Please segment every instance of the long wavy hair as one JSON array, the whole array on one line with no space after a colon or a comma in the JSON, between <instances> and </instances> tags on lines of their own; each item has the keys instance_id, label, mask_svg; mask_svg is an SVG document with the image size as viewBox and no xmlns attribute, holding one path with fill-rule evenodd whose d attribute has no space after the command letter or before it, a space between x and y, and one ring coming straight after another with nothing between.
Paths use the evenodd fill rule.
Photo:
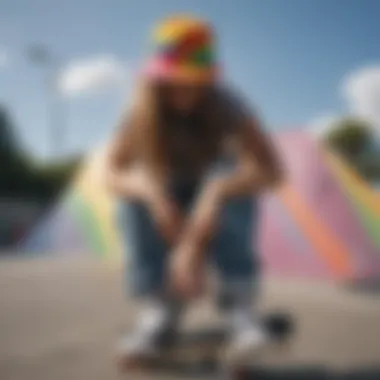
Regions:
<instances>
[{"instance_id":1,"label":"long wavy hair","mask_svg":"<svg viewBox=\"0 0 380 380\"><path fill-rule=\"evenodd\" d=\"M178 126L178 115L166 102L165 92L166 88L165 84L140 82L137 87L131 107L123 124L127 128L132 132L132 146L136 156L143 160L152 169L158 174L165 175L175 162L175 133ZM226 121L220 107L217 89L209 86L202 91L202 95L192 111L186 117L190 119L192 145L195 149L193 161L194 170L200 170L217 156L221 148L221 142Z\"/></svg>"}]
</instances>

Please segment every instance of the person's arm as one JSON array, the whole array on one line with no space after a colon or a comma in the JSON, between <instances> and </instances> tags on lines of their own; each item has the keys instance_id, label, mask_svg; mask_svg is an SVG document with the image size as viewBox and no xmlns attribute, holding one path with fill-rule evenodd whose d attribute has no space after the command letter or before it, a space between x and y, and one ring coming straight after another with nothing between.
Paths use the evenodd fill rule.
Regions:
<instances>
[{"instance_id":1,"label":"person's arm","mask_svg":"<svg viewBox=\"0 0 380 380\"><path fill-rule=\"evenodd\" d=\"M129 126L124 124L115 135L108 149L106 160L106 180L109 190L115 195L120 198L135 200L145 205L148 209L152 217L162 234L171 245L177 240L182 223L182 218L177 206L170 198L162 181L147 165L143 167L136 162L136 148L137 146L135 126L131 125Z\"/></svg>"},{"instance_id":2,"label":"person's arm","mask_svg":"<svg viewBox=\"0 0 380 380\"><path fill-rule=\"evenodd\" d=\"M219 194L221 202L233 197L238 197L257 193L274 187L280 183L283 177L282 167L280 162L269 138L263 131L258 120L252 118L243 121L236 129L236 146L237 152L236 165L231 171L213 179L206 183L204 191L208 193L208 186L213 188Z\"/></svg>"},{"instance_id":3,"label":"person's arm","mask_svg":"<svg viewBox=\"0 0 380 380\"><path fill-rule=\"evenodd\" d=\"M115 195L120 197L133 199L141 201L147 201L151 199L154 194L158 193L158 186L154 186L153 175L150 176L150 186L146 186L147 178L147 169L143 170L136 165L136 128L133 124L129 125L128 119L124 117L118 129L114 135L108 147L106 154L106 171L105 176L108 189Z\"/></svg>"},{"instance_id":4,"label":"person's arm","mask_svg":"<svg viewBox=\"0 0 380 380\"><path fill-rule=\"evenodd\" d=\"M257 194L280 183L282 178L282 169L270 140L263 131L259 123L244 106L240 109L241 103L233 104L230 115L236 144L236 164L231 170L223 171L215 176L209 176L202 186L198 197L184 226L182 233L173 253L170 272L173 289L182 297L187 297L195 295L202 290L202 284L205 254L210 240L216 230L220 213L224 203L232 198Z\"/></svg>"},{"instance_id":5,"label":"person's arm","mask_svg":"<svg viewBox=\"0 0 380 380\"><path fill-rule=\"evenodd\" d=\"M283 176L281 164L277 156L268 136L264 133L258 121L247 117L239 119L240 124L236 125L235 131L236 149L236 164L232 169L210 178L202 187L183 235L183 240L198 246L200 254L214 233L221 208L225 202L232 198L257 194L274 187L281 183Z\"/></svg>"},{"instance_id":6,"label":"person's arm","mask_svg":"<svg viewBox=\"0 0 380 380\"><path fill-rule=\"evenodd\" d=\"M171 278L173 289L181 296L186 297L198 295L202 290L204 276L203 272L208 243L215 232L223 203L234 197L247 196L255 194L278 184L282 179L281 167L268 137L264 134L256 121L247 120L244 124L240 125L237 138L237 165L229 172L212 177L206 182L201 190L193 209L185 224L183 232L173 255L171 267Z\"/></svg>"},{"instance_id":7,"label":"person's arm","mask_svg":"<svg viewBox=\"0 0 380 380\"><path fill-rule=\"evenodd\" d=\"M124 198L129 198L139 200L143 200L144 194L141 190L140 181L138 179L139 171L134 170L133 164L134 158L133 153L133 135L132 130L124 127L122 127L115 135L108 148L106 160L106 181L108 189L116 196Z\"/></svg>"}]
</instances>

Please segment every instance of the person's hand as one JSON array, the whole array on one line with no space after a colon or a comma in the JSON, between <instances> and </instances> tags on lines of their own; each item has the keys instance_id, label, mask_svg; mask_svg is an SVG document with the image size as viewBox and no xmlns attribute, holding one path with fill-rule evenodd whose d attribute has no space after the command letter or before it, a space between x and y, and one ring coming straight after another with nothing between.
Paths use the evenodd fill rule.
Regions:
<instances>
[{"instance_id":1,"label":"person's hand","mask_svg":"<svg viewBox=\"0 0 380 380\"><path fill-rule=\"evenodd\" d=\"M181 242L176 249L175 248L170 257L170 289L176 297L183 299L190 299L198 296L204 291L205 277L205 262L203 254L195 244L191 242Z\"/></svg>"}]
</instances>

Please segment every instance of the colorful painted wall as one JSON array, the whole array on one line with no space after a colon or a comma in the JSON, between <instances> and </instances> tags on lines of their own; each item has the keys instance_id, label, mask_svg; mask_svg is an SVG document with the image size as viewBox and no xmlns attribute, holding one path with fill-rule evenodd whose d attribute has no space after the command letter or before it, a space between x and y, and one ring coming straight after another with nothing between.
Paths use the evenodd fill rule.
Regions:
<instances>
[{"instance_id":1,"label":"colorful painted wall","mask_svg":"<svg viewBox=\"0 0 380 380\"><path fill-rule=\"evenodd\" d=\"M380 195L372 189L338 157L320 147L308 133L296 131L275 135L275 142L286 167L289 181L275 194L268 195L262 200L263 216L260 232L259 247L267 272L279 276L290 276L341 279L380 276ZM53 252L85 252L109 259L117 259L121 257L122 248L114 221L114 203L105 190L102 179L104 150L100 150L90 157L59 208L36 229L25 244L26 249ZM46 244L36 244L35 241L45 241Z\"/></svg>"},{"instance_id":2,"label":"colorful painted wall","mask_svg":"<svg viewBox=\"0 0 380 380\"><path fill-rule=\"evenodd\" d=\"M293 132L278 136L276 141L288 171L289 181L277 194L269 197L264 202L266 220L262 227L261 242L261 250L264 254L267 269L278 274L301 275L333 278L364 277L380 274L380 246L373 231L380 231L379 226L380 215L378 211L379 199L369 187L355 176L351 169L331 153L324 150L307 133ZM371 223L364 223L361 214L372 215ZM342 176L355 179L354 183L344 181ZM363 200L357 208L352 205L360 199Z\"/></svg>"}]
</instances>

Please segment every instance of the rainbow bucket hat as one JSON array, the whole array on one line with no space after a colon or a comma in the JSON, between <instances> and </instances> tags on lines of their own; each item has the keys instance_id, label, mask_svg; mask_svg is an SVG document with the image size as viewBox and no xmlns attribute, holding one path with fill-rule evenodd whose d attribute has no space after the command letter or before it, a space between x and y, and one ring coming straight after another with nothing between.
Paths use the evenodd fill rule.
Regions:
<instances>
[{"instance_id":1,"label":"rainbow bucket hat","mask_svg":"<svg viewBox=\"0 0 380 380\"><path fill-rule=\"evenodd\" d=\"M218 78L219 72L219 68L216 62L214 47L214 35L211 26L206 22L196 18L185 16L177 16L168 19L158 25L153 32L153 53L144 68L143 75L150 79L166 80L170 81L196 83L212 83Z\"/></svg>"}]
</instances>

